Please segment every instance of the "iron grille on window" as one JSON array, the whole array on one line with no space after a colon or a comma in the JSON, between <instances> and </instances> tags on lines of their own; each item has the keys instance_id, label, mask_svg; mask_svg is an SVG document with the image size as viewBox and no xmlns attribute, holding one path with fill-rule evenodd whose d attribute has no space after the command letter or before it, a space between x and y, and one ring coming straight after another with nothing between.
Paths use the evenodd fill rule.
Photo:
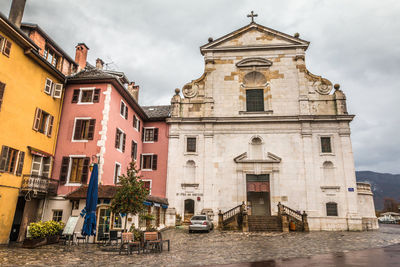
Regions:
<instances>
[{"instance_id":1,"label":"iron grille on window","mask_svg":"<svg viewBox=\"0 0 400 267\"><path fill-rule=\"evenodd\" d=\"M329 137L321 137L321 152L324 153L330 153L332 152L331 143L331 138Z\"/></svg>"},{"instance_id":2,"label":"iron grille on window","mask_svg":"<svg viewBox=\"0 0 400 267\"><path fill-rule=\"evenodd\" d=\"M188 137L187 140L187 152L196 152L196 138L194 137Z\"/></svg>"},{"instance_id":3,"label":"iron grille on window","mask_svg":"<svg viewBox=\"0 0 400 267\"><path fill-rule=\"evenodd\" d=\"M329 203L327 203L326 206L327 216L338 216L337 203L331 202Z\"/></svg>"},{"instance_id":4,"label":"iron grille on window","mask_svg":"<svg viewBox=\"0 0 400 267\"><path fill-rule=\"evenodd\" d=\"M260 111L264 111L264 102L263 89L253 89L249 90L246 90L246 110L250 112Z\"/></svg>"}]
</instances>

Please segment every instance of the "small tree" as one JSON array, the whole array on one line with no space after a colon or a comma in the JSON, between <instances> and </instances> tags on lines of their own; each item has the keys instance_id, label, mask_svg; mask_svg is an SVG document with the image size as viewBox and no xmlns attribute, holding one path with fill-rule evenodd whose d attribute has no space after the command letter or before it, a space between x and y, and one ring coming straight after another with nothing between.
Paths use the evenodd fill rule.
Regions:
<instances>
[{"instance_id":1,"label":"small tree","mask_svg":"<svg viewBox=\"0 0 400 267\"><path fill-rule=\"evenodd\" d=\"M144 185L140 178L142 178L138 175L138 171L136 168L136 162L132 161L128 167L126 175L119 176L119 180L116 193L111 203L111 209L113 213L122 213L135 215L146 208L143 203L146 199L149 194L148 190ZM126 231L127 224L127 220L126 218L124 227L124 231Z\"/></svg>"}]
</instances>

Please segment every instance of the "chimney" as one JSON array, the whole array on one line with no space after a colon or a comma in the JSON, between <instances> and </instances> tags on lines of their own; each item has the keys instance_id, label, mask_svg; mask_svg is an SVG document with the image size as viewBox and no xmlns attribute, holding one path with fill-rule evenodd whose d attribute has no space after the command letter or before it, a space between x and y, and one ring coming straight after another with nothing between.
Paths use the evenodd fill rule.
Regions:
<instances>
[{"instance_id":1,"label":"chimney","mask_svg":"<svg viewBox=\"0 0 400 267\"><path fill-rule=\"evenodd\" d=\"M136 83L134 82L132 82L128 84L128 91L136 101L137 103L138 101L139 86L134 84Z\"/></svg>"},{"instance_id":2,"label":"chimney","mask_svg":"<svg viewBox=\"0 0 400 267\"><path fill-rule=\"evenodd\" d=\"M80 71L86 67L87 57L88 52L89 48L87 47L85 43L78 43L78 45L74 48L76 48L75 61L78 65L78 71Z\"/></svg>"},{"instance_id":3,"label":"chimney","mask_svg":"<svg viewBox=\"0 0 400 267\"><path fill-rule=\"evenodd\" d=\"M97 58L96 61L96 69L101 70L103 70L104 62L104 61L99 58Z\"/></svg>"},{"instance_id":4,"label":"chimney","mask_svg":"<svg viewBox=\"0 0 400 267\"><path fill-rule=\"evenodd\" d=\"M21 24L25 6L26 2L26 0L13 0L11 6L11 8L9 14L9 20L19 28L21 27Z\"/></svg>"}]
</instances>

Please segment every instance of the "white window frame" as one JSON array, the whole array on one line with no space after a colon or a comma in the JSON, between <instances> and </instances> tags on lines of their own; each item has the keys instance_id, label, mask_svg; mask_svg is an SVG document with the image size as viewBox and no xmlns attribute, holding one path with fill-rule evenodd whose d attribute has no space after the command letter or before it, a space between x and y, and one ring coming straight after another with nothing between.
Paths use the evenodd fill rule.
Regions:
<instances>
[{"instance_id":1,"label":"white window frame","mask_svg":"<svg viewBox=\"0 0 400 267\"><path fill-rule=\"evenodd\" d=\"M197 155L198 153L198 143L199 139L198 136L188 135L190 136L185 136L184 141L184 155ZM187 149L187 139L189 138L195 138L196 140L196 151L194 152L188 152Z\"/></svg>"},{"instance_id":2,"label":"white window frame","mask_svg":"<svg viewBox=\"0 0 400 267\"><path fill-rule=\"evenodd\" d=\"M126 104L122 99L120 104L119 111L120 115L124 120L125 118L126 109L127 105ZM121 114L121 107L122 103L124 105L123 114Z\"/></svg>"},{"instance_id":3,"label":"white window frame","mask_svg":"<svg viewBox=\"0 0 400 267\"><path fill-rule=\"evenodd\" d=\"M55 98L60 99L62 95L63 85L64 84L58 83L54 83L53 81L52 86L52 94L51 94L53 98Z\"/></svg>"},{"instance_id":4,"label":"white window frame","mask_svg":"<svg viewBox=\"0 0 400 267\"><path fill-rule=\"evenodd\" d=\"M141 179L141 181L146 182L150 182L150 186L149 195L151 194L152 188L152 180L150 179Z\"/></svg>"},{"instance_id":5,"label":"white window frame","mask_svg":"<svg viewBox=\"0 0 400 267\"><path fill-rule=\"evenodd\" d=\"M119 178L118 178L121 174L121 167L122 169L121 163L117 162L115 162L114 167L114 177L113 181L115 185L119 182ZM117 177L115 177L117 165L119 166L119 171Z\"/></svg>"},{"instance_id":6,"label":"white window frame","mask_svg":"<svg viewBox=\"0 0 400 267\"><path fill-rule=\"evenodd\" d=\"M88 156L84 155L69 155L68 157L70 158L69 163L68 169L68 173L65 186L79 186L83 184L81 183L71 183L69 182L70 178L71 171L72 167L72 164L73 158L85 158Z\"/></svg>"},{"instance_id":7,"label":"white window frame","mask_svg":"<svg viewBox=\"0 0 400 267\"><path fill-rule=\"evenodd\" d=\"M115 149L118 149L116 150L122 153L124 153L122 150L122 146L123 144L121 136L122 137L123 137L125 133L123 130L118 127L117 128L121 133L121 135L119 139L120 140L119 147ZM125 143L126 145L126 141L125 139Z\"/></svg>"},{"instance_id":8,"label":"white window frame","mask_svg":"<svg viewBox=\"0 0 400 267\"><path fill-rule=\"evenodd\" d=\"M79 93L78 100L79 101L75 104L86 105L94 104L93 101L94 92L96 88L94 87L83 87L78 89L81 91ZM81 102L82 92L83 91L89 91L92 90L93 92L91 102Z\"/></svg>"},{"instance_id":9,"label":"white window frame","mask_svg":"<svg viewBox=\"0 0 400 267\"><path fill-rule=\"evenodd\" d=\"M321 156L333 156L335 155L334 144L334 138L333 134L326 134L322 135L318 135L318 141L319 151ZM330 138L331 152L322 152L322 146L321 137L328 137Z\"/></svg>"},{"instance_id":10,"label":"white window frame","mask_svg":"<svg viewBox=\"0 0 400 267\"><path fill-rule=\"evenodd\" d=\"M142 159L141 160L141 165L140 167L141 171L153 171L152 167L153 163L153 156L156 154L152 153L144 153L142 154L141 155ZM143 157L146 156L152 156L151 159L150 169L143 169L144 160Z\"/></svg>"},{"instance_id":11,"label":"white window frame","mask_svg":"<svg viewBox=\"0 0 400 267\"><path fill-rule=\"evenodd\" d=\"M61 211L61 220L60 220L62 223L64 215L64 210L62 209L52 209L52 221L54 218L54 212L57 211Z\"/></svg>"},{"instance_id":12,"label":"white window frame","mask_svg":"<svg viewBox=\"0 0 400 267\"><path fill-rule=\"evenodd\" d=\"M140 126L139 128L140 122L139 118L135 115L134 116L136 119L136 123L134 127L136 130L137 131L139 132L140 130Z\"/></svg>"},{"instance_id":13,"label":"white window frame","mask_svg":"<svg viewBox=\"0 0 400 267\"><path fill-rule=\"evenodd\" d=\"M45 86L44 91L46 94L51 96L53 92L53 83L54 83L50 78L46 78L45 82ZM47 82L49 81L50 83L49 87L48 86ZM46 88L50 88L49 89L49 90L47 93Z\"/></svg>"},{"instance_id":14,"label":"white window frame","mask_svg":"<svg viewBox=\"0 0 400 267\"><path fill-rule=\"evenodd\" d=\"M73 130L71 140L71 142L87 142L90 140L76 140L74 139L76 126L76 122L78 119L81 120L90 120L94 118L88 117L75 117L74 120Z\"/></svg>"},{"instance_id":15,"label":"white window frame","mask_svg":"<svg viewBox=\"0 0 400 267\"><path fill-rule=\"evenodd\" d=\"M146 130L149 129L153 129L153 132L155 128L156 129L158 127L143 127L143 132L144 130L143 135L143 143L154 143L154 132L153 133L153 141L145 141L146 137Z\"/></svg>"},{"instance_id":16,"label":"white window frame","mask_svg":"<svg viewBox=\"0 0 400 267\"><path fill-rule=\"evenodd\" d=\"M43 161L45 157L36 155L32 155L32 159L31 168L30 174L32 175L33 166L34 162L34 158L36 157L40 157L40 163L39 174L37 175L42 176L43 176L43 171L44 163ZM50 158L49 169L49 177L46 178L51 178L52 164L52 159L53 158L49 157Z\"/></svg>"}]
</instances>

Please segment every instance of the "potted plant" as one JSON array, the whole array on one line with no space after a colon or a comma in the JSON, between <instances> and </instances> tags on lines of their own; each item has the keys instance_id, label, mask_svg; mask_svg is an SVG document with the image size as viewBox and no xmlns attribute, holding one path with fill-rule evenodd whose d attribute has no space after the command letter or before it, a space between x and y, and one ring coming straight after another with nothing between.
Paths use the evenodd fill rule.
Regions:
<instances>
[{"instance_id":1,"label":"potted plant","mask_svg":"<svg viewBox=\"0 0 400 267\"><path fill-rule=\"evenodd\" d=\"M40 221L35 223L31 223L28 228L29 237L25 239L22 246L26 248L33 248L44 245L48 244L57 243L59 240L59 235L60 231L64 228L64 223L62 222L48 221L44 222Z\"/></svg>"}]
</instances>

